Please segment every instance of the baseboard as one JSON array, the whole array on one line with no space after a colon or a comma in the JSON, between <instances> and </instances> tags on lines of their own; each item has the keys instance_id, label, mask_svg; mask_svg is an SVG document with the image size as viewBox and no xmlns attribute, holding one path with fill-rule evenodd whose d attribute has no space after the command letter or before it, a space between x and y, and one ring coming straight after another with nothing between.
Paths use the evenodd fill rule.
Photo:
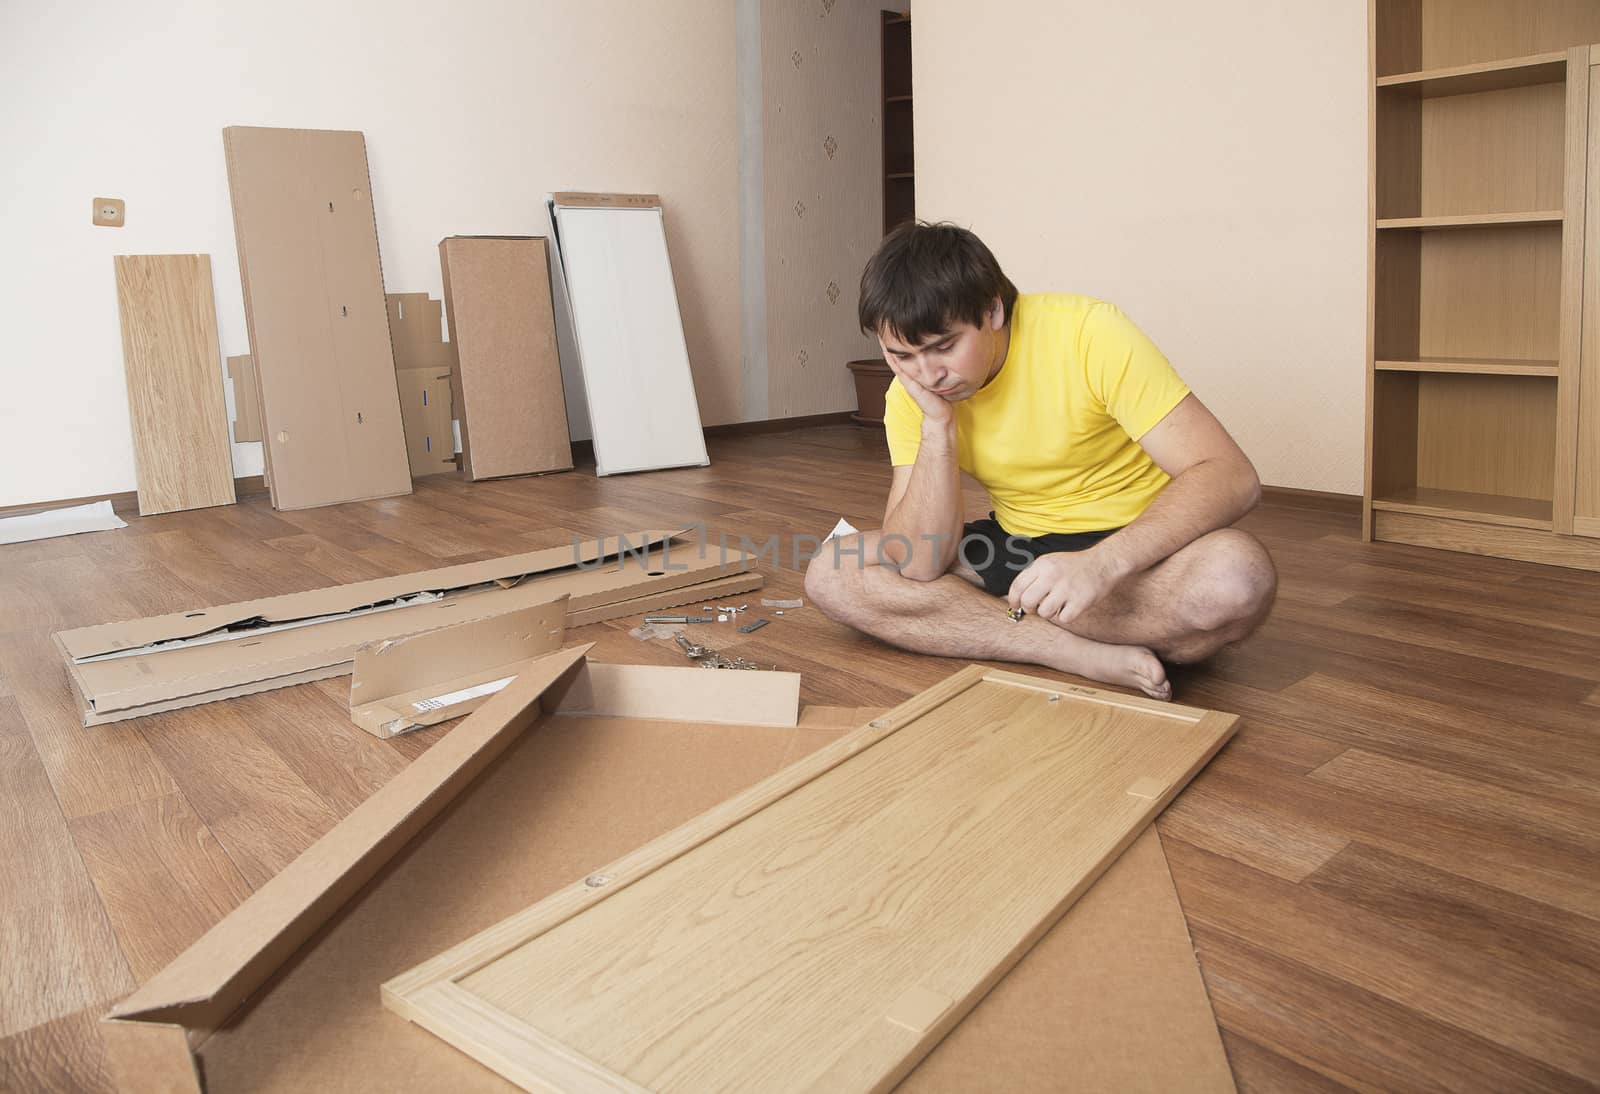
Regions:
<instances>
[{"instance_id":1,"label":"baseboard","mask_svg":"<svg viewBox=\"0 0 1600 1094\"><path fill-rule=\"evenodd\" d=\"M1362 499L1361 495L1328 492L1276 486L1262 486L1263 500L1270 500L1281 506L1295 507L1347 514L1360 515L1362 508Z\"/></svg>"},{"instance_id":2,"label":"baseboard","mask_svg":"<svg viewBox=\"0 0 1600 1094\"><path fill-rule=\"evenodd\" d=\"M111 502L114 511L120 514L138 515L137 491L120 492L21 504L0 507L0 515L13 516L107 500ZM236 498L241 499L269 493L262 475L235 478Z\"/></svg>"},{"instance_id":3,"label":"baseboard","mask_svg":"<svg viewBox=\"0 0 1600 1094\"><path fill-rule=\"evenodd\" d=\"M830 413L746 422L729 423L703 427L704 434L709 438L747 436L783 432L807 428L849 424L854 425L851 410ZM572 441L574 463L594 463L592 440Z\"/></svg>"},{"instance_id":4,"label":"baseboard","mask_svg":"<svg viewBox=\"0 0 1600 1094\"><path fill-rule=\"evenodd\" d=\"M704 433L709 437L723 437L753 435L832 425L853 424L850 410L831 413L749 422L731 423L704 427ZM0 515L18 515L110 499L115 512L138 515L136 490L116 493L27 503L0 507ZM236 495L240 499L268 493L263 477L255 475L235 479ZM592 441L573 441L572 449L575 462L593 462Z\"/></svg>"}]
</instances>

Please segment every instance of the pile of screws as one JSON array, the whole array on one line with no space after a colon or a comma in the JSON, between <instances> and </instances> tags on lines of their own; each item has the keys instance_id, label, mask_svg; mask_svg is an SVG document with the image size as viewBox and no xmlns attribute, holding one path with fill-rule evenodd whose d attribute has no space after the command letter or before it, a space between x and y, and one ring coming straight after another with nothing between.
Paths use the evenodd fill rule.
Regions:
<instances>
[{"instance_id":1,"label":"pile of screws","mask_svg":"<svg viewBox=\"0 0 1600 1094\"><path fill-rule=\"evenodd\" d=\"M694 661L702 668L723 669L758 670L761 666L742 658L728 657L716 650L690 641L684 634L677 634L674 638L688 658Z\"/></svg>"}]
</instances>

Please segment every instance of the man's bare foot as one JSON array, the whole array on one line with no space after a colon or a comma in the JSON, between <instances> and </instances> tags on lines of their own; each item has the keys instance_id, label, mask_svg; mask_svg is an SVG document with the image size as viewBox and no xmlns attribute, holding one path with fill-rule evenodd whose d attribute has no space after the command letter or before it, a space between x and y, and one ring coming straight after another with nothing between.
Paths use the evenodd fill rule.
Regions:
<instances>
[{"instance_id":1,"label":"man's bare foot","mask_svg":"<svg viewBox=\"0 0 1600 1094\"><path fill-rule=\"evenodd\" d=\"M1171 699L1172 689L1163 664L1150 649L1141 646L1101 643L1060 630L1059 653L1052 663L1055 668L1101 682L1136 688L1148 697L1164 701Z\"/></svg>"}]
</instances>

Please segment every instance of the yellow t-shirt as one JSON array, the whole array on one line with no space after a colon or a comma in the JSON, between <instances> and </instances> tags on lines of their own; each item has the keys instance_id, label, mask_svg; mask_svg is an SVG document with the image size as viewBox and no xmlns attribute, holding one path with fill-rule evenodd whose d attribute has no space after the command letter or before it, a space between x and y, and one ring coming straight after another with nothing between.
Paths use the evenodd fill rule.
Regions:
<instances>
[{"instance_id":1,"label":"yellow t-shirt","mask_svg":"<svg viewBox=\"0 0 1600 1094\"><path fill-rule=\"evenodd\" d=\"M1116 306L1078 294L1020 295L1012 312L1009 351L999 374L971 397L955 404L959 466L987 487L998 522L1009 533L1030 536L1117 528L1132 522L1171 480L1136 442L1177 406L1190 391L1160 350ZM886 396L885 426L893 465L913 464L919 447L922 412L896 378Z\"/></svg>"}]
</instances>

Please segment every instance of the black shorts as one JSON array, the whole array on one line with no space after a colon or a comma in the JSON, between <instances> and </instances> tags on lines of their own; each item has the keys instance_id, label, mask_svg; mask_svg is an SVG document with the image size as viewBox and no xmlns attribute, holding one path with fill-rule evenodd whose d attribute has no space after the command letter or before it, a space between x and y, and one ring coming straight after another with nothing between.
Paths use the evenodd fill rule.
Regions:
<instances>
[{"instance_id":1,"label":"black shorts","mask_svg":"<svg viewBox=\"0 0 1600 1094\"><path fill-rule=\"evenodd\" d=\"M992 511L988 518L965 523L960 548L960 558L981 577L985 590L995 596L1006 596L1015 577L1037 557L1048 553L1082 551L1100 542L1120 529L1116 528L1078 533L1061 533L1030 537L1009 534L999 524Z\"/></svg>"}]
</instances>

